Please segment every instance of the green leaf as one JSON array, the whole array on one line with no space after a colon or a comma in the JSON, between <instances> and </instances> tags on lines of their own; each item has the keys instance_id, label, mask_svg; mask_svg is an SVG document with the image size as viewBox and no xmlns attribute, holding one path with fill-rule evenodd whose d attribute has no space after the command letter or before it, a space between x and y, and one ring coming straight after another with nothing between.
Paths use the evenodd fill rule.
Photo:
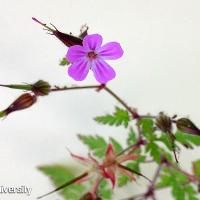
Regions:
<instances>
[{"instance_id":1,"label":"green leaf","mask_svg":"<svg viewBox=\"0 0 200 200\"><path fill-rule=\"evenodd\" d=\"M139 119L139 124L141 127L141 131L144 136L145 137L150 141L154 141L156 138L156 136L154 132L154 123L152 119L141 119L140 121Z\"/></svg>"},{"instance_id":2,"label":"green leaf","mask_svg":"<svg viewBox=\"0 0 200 200\"><path fill-rule=\"evenodd\" d=\"M62 66L69 65L70 64L69 61L68 62L66 58L64 58L60 61L59 65Z\"/></svg>"},{"instance_id":3,"label":"green leaf","mask_svg":"<svg viewBox=\"0 0 200 200\"><path fill-rule=\"evenodd\" d=\"M198 193L194 188L192 185L187 185L184 189L185 192L188 200L198 200L199 198L198 197Z\"/></svg>"},{"instance_id":4,"label":"green leaf","mask_svg":"<svg viewBox=\"0 0 200 200\"><path fill-rule=\"evenodd\" d=\"M108 200L112 199L112 196L113 192L111 188L109 186L108 181L104 179L105 180L102 180L99 186L98 191L98 195L102 197L104 200Z\"/></svg>"},{"instance_id":5,"label":"green leaf","mask_svg":"<svg viewBox=\"0 0 200 200\"><path fill-rule=\"evenodd\" d=\"M175 198L177 200L185 200L185 194L183 188L182 189L181 185L177 184L177 182L173 182L172 185L172 194Z\"/></svg>"},{"instance_id":6,"label":"green leaf","mask_svg":"<svg viewBox=\"0 0 200 200\"><path fill-rule=\"evenodd\" d=\"M49 165L45 166L42 166L38 168L38 169L49 177L53 183L55 187L59 187L60 186L68 181L72 180L75 177L72 171L74 171L73 170L62 165ZM85 186L78 184L73 184L69 186L62 190L60 190L60 194L67 200L79 200L82 195L83 195L85 190Z\"/></svg>"},{"instance_id":7,"label":"green leaf","mask_svg":"<svg viewBox=\"0 0 200 200\"><path fill-rule=\"evenodd\" d=\"M120 153L123 149L122 147L114 138L110 137L110 140L114 148L114 150L116 153Z\"/></svg>"},{"instance_id":8,"label":"green leaf","mask_svg":"<svg viewBox=\"0 0 200 200\"><path fill-rule=\"evenodd\" d=\"M193 162L193 170L194 174L200 178L200 160L196 160L198 161Z\"/></svg>"},{"instance_id":9,"label":"green leaf","mask_svg":"<svg viewBox=\"0 0 200 200\"><path fill-rule=\"evenodd\" d=\"M176 175L174 172L173 180L174 180L171 186L172 186L172 194L175 198L177 200L196 200L200 199L198 197L198 193L194 188L192 184L185 184L187 179L186 176L184 179L183 176L181 181L176 178L175 179ZM185 178L185 182L184 180Z\"/></svg>"},{"instance_id":10,"label":"green leaf","mask_svg":"<svg viewBox=\"0 0 200 200\"><path fill-rule=\"evenodd\" d=\"M118 187L122 187L129 183L130 182L130 178L128 176L121 174L119 174L118 179Z\"/></svg>"},{"instance_id":11,"label":"green leaf","mask_svg":"<svg viewBox=\"0 0 200 200\"><path fill-rule=\"evenodd\" d=\"M161 154L162 155L164 155L167 159L171 161L173 160L171 154L166 151L166 150L162 148L157 144L154 142L150 142L152 143L148 143L145 147L146 152L149 152L152 157L154 160L155 161L158 163L160 163Z\"/></svg>"},{"instance_id":12,"label":"green leaf","mask_svg":"<svg viewBox=\"0 0 200 200\"><path fill-rule=\"evenodd\" d=\"M188 177L186 176L174 169L166 167L165 166L161 172L159 181L156 185L156 188L162 188L171 187L171 191L176 200L198 200L198 193L195 188L194 190L193 184L188 182Z\"/></svg>"},{"instance_id":13,"label":"green leaf","mask_svg":"<svg viewBox=\"0 0 200 200\"><path fill-rule=\"evenodd\" d=\"M95 156L102 158L102 157L106 155L105 154L107 148L107 144L105 140L101 137L96 135L97 136L88 135L90 136L80 135L79 133L78 137L83 143L87 145L89 149L93 152Z\"/></svg>"},{"instance_id":14,"label":"green leaf","mask_svg":"<svg viewBox=\"0 0 200 200\"><path fill-rule=\"evenodd\" d=\"M194 146L200 146L200 136L193 135L181 132L182 131L177 131L175 135L176 139L176 141L184 145L185 144L193 147Z\"/></svg>"},{"instance_id":15,"label":"green leaf","mask_svg":"<svg viewBox=\"0 0 200 200\"><path fill-rule=\"evenodd\" d=\"M161 182L157 183L156 187L158 188L162 188L169 187L171 184L172 180L171 176L164 175L160 175L160 181Z\"/></svg>"},{"instance_id":16,"label":"green leaf","mask_svg":"<svg viewBox=\"0 0 200 200\"><path fill-rule=\"evenodd\" d=\"M140 164L145 161L145 156L142 156L140 157L135 160L131 161L126 164L127 167L131 169L137 171L135 172L139 172L141 171L140 168ZM122 187L129 183L132 180L129 177L120 173L118 177L118 186L121 187Z\"/></svg>"},{"instance_id":17,"label":"green leaf","mask_svg":"<svg viewBox=\"0 0 200 200\"><path fill-rule=\"evenodd\" d=\"M168 135L165 135L168 133L162 133L162 135L158 138L155 140L162 142L164 145L165 143L165 145L171 152L172 148L172 143Z\"/></svg>"},{"instance_id":18,"label":"green leaf","mask_svg":"<svg viewBox=\"0 0 200 200\"><path fill-rule=\"evenodd\" d=\"M135 144L137 141L136 135L135 131L131 128L128 135L127 144L129 146Z\"/></svg>"},{"instance_id":19,"label":"green leaf","mask_svg":"<svg viewBox=\"0 0 200 200\"><path fill-rule=\"evenodd\" d=\"M98 122L98 123L105 124L112 126L114 125L117 126L124 125L124 126L126 129L130 120L129 115L127 111L117 107L116 106L115 111L112 115L108 114L103 116L99 116L94 119L94 120Z\"/></svg>"},{"instance_id":20,"label":"green leaf","mask_svg":"<svg viewBox=\"0 0 200 200\"><path fill-rule=\"evenodd\" d=\"M129 146L133 145L137 143L137 139L135 131L131 128L130 129L130 130L128 134L127 143L128 147ZM140 154L142 150L140 149L142 148L137 148L139 149L134 150L135 153Z\"/></svg>"},{"instance_id":21,"label":"green leaf","mask_svg":"<svg viewBox=\"0 0 200 200\"><path fill-rule=\"evenodd\" d=\"M160 162L161 152L160 154L159 146L155 143L148 143L146 146L146 151L149 152L150 152L150 154L152 157L156 162Z\"/></svg>"}]
</instances>

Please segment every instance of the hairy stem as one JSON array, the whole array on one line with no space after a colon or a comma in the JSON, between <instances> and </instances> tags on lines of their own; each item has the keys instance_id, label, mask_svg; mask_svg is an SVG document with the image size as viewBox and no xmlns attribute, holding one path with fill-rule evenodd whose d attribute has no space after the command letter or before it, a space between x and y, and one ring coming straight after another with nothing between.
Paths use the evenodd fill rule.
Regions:
<instances>
[{"instance_id":1,"label":"hairy stem","mask_svg":"<svg viewBox=\"0 0 200 200\"><path fill-rule=\"evenodd\" d=\"M60 88L60 87L55 86L55 88L53 88L52 87L51 92L55 92L71 90L88 89L98 89L98 91L103 90L104 90L117 100L127 111L131 114L133 118L139 118L139 116L136 111L129 106L128 105L125 101L124 101L115 93L109 88L105 85L90 85L88 86L80 86L64 87Z\"/></svg>"}]
</instances>

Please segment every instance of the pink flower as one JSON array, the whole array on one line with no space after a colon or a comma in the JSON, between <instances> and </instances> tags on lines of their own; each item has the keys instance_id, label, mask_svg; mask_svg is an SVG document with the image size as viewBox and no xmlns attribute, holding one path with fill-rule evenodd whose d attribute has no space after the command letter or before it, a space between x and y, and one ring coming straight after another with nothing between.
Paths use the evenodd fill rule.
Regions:
<instances>
[{"instance_id":1,"label":"pink flower","mask_svg":"<svg viewBox=\"0 0 200 200\"><path fill-rule=\"evenodd\" d=\"M92 70L97 81L103 84L106 83L114 78L116 74L112 67L104 60L114 60L119 58L123 55L123 51L119 43L115 42L111 42L106 44L102 46L102 36L98 34L91 34L93 35L88 35L84 37L83 42L83 46L79 45L75 45L70 47L67 53L66 57L69 62L72 63L68 70L68 74L75 80L77 81L81 81L85 79L90 69Z\"/></svg>"}]
</instances>

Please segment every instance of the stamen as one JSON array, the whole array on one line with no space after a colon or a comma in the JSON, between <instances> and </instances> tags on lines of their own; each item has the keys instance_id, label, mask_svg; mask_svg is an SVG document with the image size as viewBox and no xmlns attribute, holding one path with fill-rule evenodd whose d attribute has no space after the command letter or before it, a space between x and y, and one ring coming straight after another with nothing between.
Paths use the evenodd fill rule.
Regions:
<instances>
[{"instance_id":1,"label":"stamen","mask_svg":"<svg viewBox=\"0 0 200 200\"><path fill-rule=\"evenodd\" d=\"M87 56L88 56L89 60L90 58L91 60L96 58L97 56L97 55L94 51L90 51L92 52L89 52Z\"/></svg>"}]
</instances>

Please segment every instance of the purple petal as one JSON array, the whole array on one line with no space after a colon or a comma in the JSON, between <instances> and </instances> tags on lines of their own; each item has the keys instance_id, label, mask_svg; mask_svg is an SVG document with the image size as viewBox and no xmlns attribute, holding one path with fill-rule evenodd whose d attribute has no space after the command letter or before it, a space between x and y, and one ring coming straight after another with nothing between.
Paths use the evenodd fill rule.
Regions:
<instances>
[{"instance_id":1,"label":"purple petal","mask_svg":"<svg viewBox=\"0 0 200 200\"><path fill-rule=\"evenodd\" d=\"M71 46L68 50L66 57L67 60L72 63L84 57L86 54L85 50L82 46L78 45L73 45L75 46Z\"/></svg>"},{"instance_id":2,"label":"purple petal","mask_svg":"<svg viewBox=\"0 0 200 200\"><path fill-rule=\"evenodd\" d=\"M98 52L100 56L104 59L109 60L114 60L120 58L123 54L123 50L119 43L115 42L112 42L108 43L104 45L100 48Z\"/></svg>"},{"instance_id":3,"label":"purple petal","mask_svg":"<svg viewBox=\"0 0 200 200\"><path fill-rule=\"evenodd\" d=\"M100 59L96 59L94 65L93 63L92 69L94 73L94 75L97 81L101 83L106 83L114 78L116 74L115 73L115 72L111 66L107 64L104 60Z\"/></svg>"},{"instance_id":4,"label":"purple petal","mask_svg":"<svg viewBox=\"0 0 200 200\"><path fill-rule=\"evenodd\" d=\"M89 71L88 61L84 59L80 59L82 60L79 60L71 65L68 69L68 73L70 77L71 77L75 80L77 81L81 81L85 79Z\"/></svg>"},{"instance_id":5,"label":"purple petal","mask_svg":"<svg viewBox=\"0 0 200 200\"><path fill-rule=\"evenodd\" d=\"M98 34L91 34L93 35L88 35L84 37L83 42L83 46L87 51L92 50L96 50L100 48L102 43L102 36Z\"/></svg>"}]
</instances>

